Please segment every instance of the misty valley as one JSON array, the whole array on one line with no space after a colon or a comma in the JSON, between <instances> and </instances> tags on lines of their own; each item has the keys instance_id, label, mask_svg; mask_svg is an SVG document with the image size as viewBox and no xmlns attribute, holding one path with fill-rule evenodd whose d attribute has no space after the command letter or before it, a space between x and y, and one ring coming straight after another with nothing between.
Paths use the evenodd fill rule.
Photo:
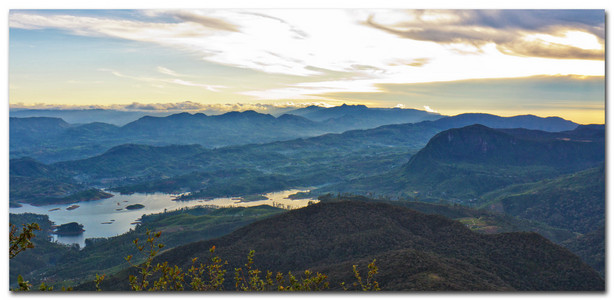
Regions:
<instances>
[{"instance_id":1,"label":"misty valley","mask_svg":"<svg viewBox=\"0 0 614 300\"><path fill-rule=\"evenodd\" d=\"M216 115L181 113L154 116L110 110L11 110L9 196L11 225L37 223L40 228L32 239L33 247L10 259L10 287L18 287L18 281L84 290L130 291L129 277L138 273L141 263L165 263L188 270L196 257L204 263L219 255L225 263L213 264L228 271L226 280L216 285L216 289L235 290L232 280L235 269L255 267L275 272L301 274L313 288L325 283L329 290L343 290L361 274L383 290L456 291L603 291L605 287L605 125L581 125L561 118L526 115L507 117L474 112L451 116L400 107L388 109L346 104L332 107L309 106L272 115L253 111L231 112ZM150 260L135 249L136 240L149 241L154 231L164 250ZM121 120L114 124L86 120ZM368 289L359 283L349 289ZM164 276L155 272L152 281Z\"/></svg>"}]
</instances>

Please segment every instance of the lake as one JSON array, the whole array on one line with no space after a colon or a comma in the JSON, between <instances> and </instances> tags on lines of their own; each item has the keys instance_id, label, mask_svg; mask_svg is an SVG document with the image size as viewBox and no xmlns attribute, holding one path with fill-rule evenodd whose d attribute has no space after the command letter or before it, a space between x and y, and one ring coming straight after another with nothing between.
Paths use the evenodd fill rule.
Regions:
<instances>
[{"instance_id":1,"label":"lake","mask_svg":"<svg viewBox=\"0 0 614 300\"><path fill-rule=\"evenodd\" d=\"M32 213L48 215L50 220L57 225L73 222L84 224L85 233L75 236L62 236L52 235L55 241L66 244L79 244L81 248L85 246L85 239L99 237L111 237L123 234L136 227L135 223L143 214L152 214L186 208L208 205L223 207L245 207L263 205L277 206L287 209L294 209L307 206L310 201L320 202L316 199L301 199L297 200L287 199L288 195L300 192L307 192L308 190L294 189L263 194L269 199L245 202L238 197L218 198L207 200L173 201L177 195L160 193L145 194L137 193L130 195L114 194L112 198L61 205L34 206L26 204L18 208L10 208L10 213ZM134 204L143 204L144 208L133 210L126 209L126 207Z\"/></svg>"}]
</instances>

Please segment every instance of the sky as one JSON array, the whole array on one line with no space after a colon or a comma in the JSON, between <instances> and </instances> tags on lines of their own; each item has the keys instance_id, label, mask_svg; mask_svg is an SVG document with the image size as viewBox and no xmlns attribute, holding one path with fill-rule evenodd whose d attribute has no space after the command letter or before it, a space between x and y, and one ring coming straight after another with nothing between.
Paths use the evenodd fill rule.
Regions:
<instances>
[{"instance_id":1,"label":"sky","mask_svg":"<svg viewBox=\"0 0 614 300\"><path fill-rule=\"evenodd\" d=\"M198 110L226 104L247 109L251 107L358 104L374 107L403 107L432 111L447 115L469 112L483 112L507 116L525 114L562 117L582 124L605 123L605 10L467 10L347 9L250 9L60 10L27 10L11 9L8 16L9 30L9 102L12 107L90 107L167 109L171 107Z\"/></svg>"}]
</instances>

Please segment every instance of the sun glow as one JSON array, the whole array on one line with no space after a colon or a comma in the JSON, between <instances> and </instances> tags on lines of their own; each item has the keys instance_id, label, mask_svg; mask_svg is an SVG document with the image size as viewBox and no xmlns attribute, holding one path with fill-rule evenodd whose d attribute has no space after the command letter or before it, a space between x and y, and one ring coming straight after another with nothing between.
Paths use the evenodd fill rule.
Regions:
<instances>
[{"instance_id":1,"label":"sun glow","mask_svg":"<svg viewBox=\"0 0 614 300\"><path fill-rule=\"evenodd\" d=\"M14 10L9 13L10 39L9 102L101 105L138 103L173 103L187 101L207 104L236 102L291 101L311 102L318 101L384 104L376 102L378 97L347 97L347 93L387 95L380 85L459 81L477 79L528 78L535 76L605 76L603 30L603 11L581 11L589 16L576 20L556 11L443 10L335 9L307 10L285 9L229 10L206 10L155 10L131 11L131 15L64 10L58 11ZM394 100L410 107L422 107L421 99L407 97ZM498 95L489 95L494 105L505 106L506 102L498 103ZM438 110L445 111L445 105L437 103Z\"/></svg>"}]
</instances>

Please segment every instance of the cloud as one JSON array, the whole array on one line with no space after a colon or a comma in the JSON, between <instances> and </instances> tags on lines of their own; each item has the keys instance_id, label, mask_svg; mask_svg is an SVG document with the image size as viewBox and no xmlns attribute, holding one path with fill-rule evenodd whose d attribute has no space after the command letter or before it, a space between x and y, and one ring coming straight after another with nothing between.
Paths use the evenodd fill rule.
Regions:
<instances>
[{"instance_id":1,"label":"cloud","mask_svg":"<svg viewBox=\"0 0 614 300\"><path fill-rule=\"evenodd\" d=\"M176 79L157 78L151 77L135 76L127 75L118 71L109 69L102 68L98 70L100 71L108 72L118 77L131 79L133 80L151 83L154 87L162 88L165 86L158 83L167 83L193 87L201 87L213 92L219 92L220 89L226 88L225 86L219 85L214 85L198 83L193 82L175 78ZM158 67L158 71L164 74L176 76L179 75L173 71L162 67Z\"/></svg>"},{"instance_id":2,"label":"cloud","mask_svg":"<svg viewBox=\"0 0 614 300\"><path fill-rule=\"evenodd\" d=\"M387 72L387 62L396 59L410 59L415 56L434 52L424 49L415 48L410 56L404 49L411 45L396 45L399 41L357 24L357 20L364 17L347 10L256 10L252 11L234 10L147 10L140 12L150 18L143 19L118 19L102 17L71 15L64 11L57 13L41 13L18 10L11 11L9 18L9 27L33 30L50 28L57 29L77 35L99 37L109 37L156 44L181 50L191 55L210 62L245 69L250 69L268 73L306 77L327 75L326 71L340 72L367 77ZM321 22L314 22L314 18L320 18ZM356 67L361 65L367 68Z\"/></svg>"},{"instance_id":3,"label":"cloud","mask_svg":"<svg viewBox=\"0 0 614 300\"><path fill-rule=\"evenodd\" d=\"M514 42L504 43L496 47L504 54L531 57L540 57L560 59L571 59L594 60L605 60L605 50L583 49L576 47L558 44L548 43L541 41L525 41L519 40Z\"/></svg>"},{"instance_id":4,"label":"cloud","mask_svg":"<svg viewBox=\"0 0 614 300\"><path fill-rule=\"evenodd\" d=\"M479 53L483 45L493 42L502 53L510 55L564 59L587 59L604 60L605 16L604 10L452 10L412 10L401 12L402 16L391 22L386 14L379 15L375 13L370 15L363 24L408 39L446 44L462 44L474 47L474 53ZM560 36L570 31L579 31L591 34L598 39L601 47L597 49L583 49L579 47L540 40L530 42L525 39L527 35L538 33L553 36Z\"/></svg>"},{"instance_id":5,"label":"cloud","mask_svg":"<svg viewBox=\"0 0 614 300\"><path fill-rule=\"evenodd\" d=\"M604 10L374 10L359 9L355 10L326 9L309 10L273 9L269 10L147 10L129 12L140 17L125 18L127 14L97 14L95 10L85 15L79 11L45 11L11 10L9 18L10 27L32 30L51 28L70 34L141 42L176 50L182 60L203 60L211 63L183 67L186 75L169 68L171 61L147 66L147 70L155 69L159 74L140 74L115 65L104 70L119 77L147 83L160 90L170 85L202 88L215 93L225 88L227 98L250 96L254 101L300 99L312 101L328 100L328 95L386 93L382 85L453 81L469 79L504 78L563 74L604 75ZM211 71L220 68L220 76L213 77ZM199 75L206 79L197 81Z\"/></svg>"},{"instance_id":6,"label":"cloud","mask_svg":"<svg viewBox=\"0 0 614 300\"><path fill-rule=\"evenodd\" d=\"M163 74L164 74L176 77L181 77L186 75L182 75L174 71L164 67L160 66L158 66L157 69L157 71Z\"/></svg>"},{"instance_id":7,"label":"cloud","mask_svg":"<svg viewBox=\"0 0 614 300\"><path fill-rule=\"evenodd\" d=\"M423 106L425 111L433 113L437 113L437 111L432 109L428 106Z\"/></svg>"},{"instance_id":8,"label":"cloud","mask_svg":"<svg viewBox=\"0 0 614 300\"><path fill-rule=\"evenodd\" d=\"M261 100L278 99L291 99L296 97L296 95L302 95L302 99L310 99L314 100L321 99L328 99L320 95L332 93L352 92L353 93L371 93L380 92L381 90L376 87L373 80L348 79L348 80L325 81L311 82L303 82L294 84L290 84L285 87L271 89L240 92L241 94L255 97Z\"/></svg>"},{"instance_id":9,"label":"cloud","mask_svg":"<svg viewBox=\"0 0 614 300\"><path fill-rule=\"evenodd\" d=\"M314 105L324 107L331 107L335 106L326 102L283 102L271 104L255 103L227 103L207 104L190 101L172 103L144 103L134 102L130 104L92 105L65 105L38 103L34 104L14 103L10 103L10 109L49 109L56 110L79 109L109 109L125 111L140 111L163 112L204 112L208 114L219 114L231 111L238 111L253 110L263 113L278 114L295 109Z\"/></svg>"},{"instance_id":10,"label":"cloud","mask_svg":"<svg viewBox=\"0 0 614 300\"><path fill-rule=\"evenodd\" d=\"M599 109L603 110L605 103L605 76L532 76L530 77L516 78L478 79L441 82L433 82L402 84L376 84L380 92L374 93L361 93L345 92L321 94L321 97L329 99L345 99L357 101L368 101L393 104L400 103L409 107L438 107L438 112L447 113L450 109L470 111L477 111L511 109L519 111L535 107L544 108L549 107L553 109L570 108L590 110Z\"/></svg>"},{"instance_id":11,"label":"cloud","mask_svg":"<svg viewBox=\"0 0 614 300\"><path fill-rule=\"evenodd\" d=\"M221 19L210 17L205 14L208 13L203 11L189 10L180 10L170 13L177 18L184 21L193 22L205 27L211 28L217 30L221 30L233 32L239 32L238 26L235 25Z\"/></svg>"},{"instance_id":12,"label":"cloud","mask_svg":"<svg viewBox=\"0 0 614 300\"><path fill-rule=\"evenodd\" d=\"M389 62L389 66L403 66L403 65L415 67L421 67L427 64L431 61L431 58L417 58L412 60L402 59L396 59Z\"/></svg>"}]
</instances>

